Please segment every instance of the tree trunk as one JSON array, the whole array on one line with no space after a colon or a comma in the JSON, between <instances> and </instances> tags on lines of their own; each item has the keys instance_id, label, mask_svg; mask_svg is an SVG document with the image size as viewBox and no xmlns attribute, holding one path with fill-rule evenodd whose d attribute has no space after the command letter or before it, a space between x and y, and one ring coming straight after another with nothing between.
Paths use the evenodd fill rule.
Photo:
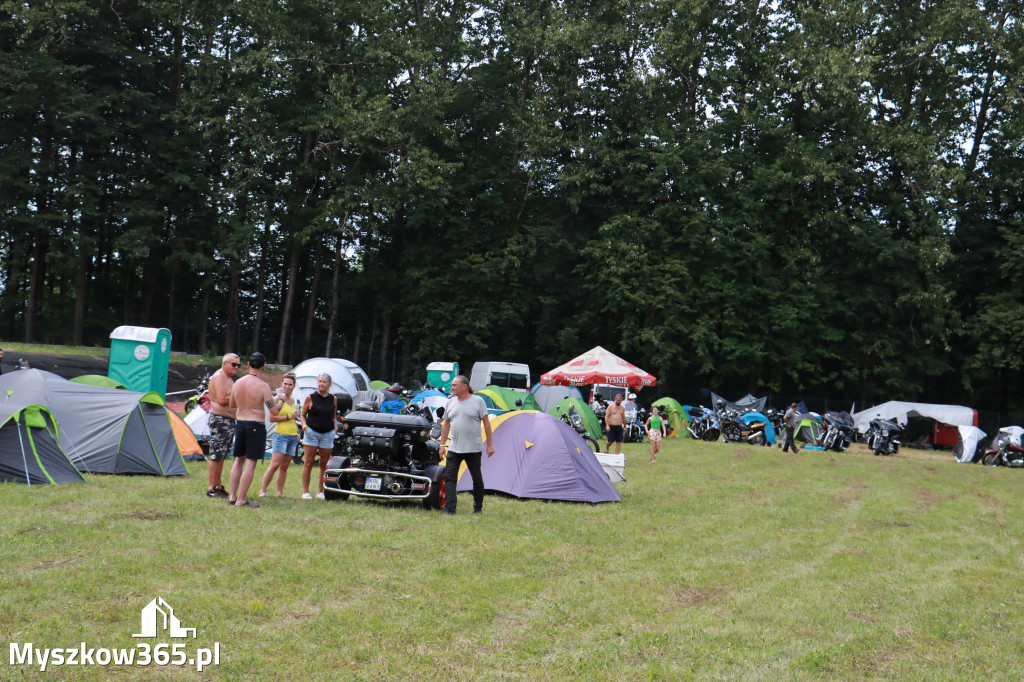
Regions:
<instances>
[{"instance_id":1,"label":"tree trunk","mask_svg":"<svg viewBox=\"0 0 1024 682\"><path fill-rule=\"evenodd\" d=\"M240 349L236 349L238 333L238 304L240 269L236 260L231 261L227 311L227 321L224 344L225 352L233 352L238 353Z\"/></svg>"},{"instance_id":2,"label":"tree trunk","mask_svg":"<svg viewBox=\"0 0 1024 682\"><path fill-rule=\"evenodd\" d=\"M200 355L204 355L207 350L208 312L209 312L210 293L212 286L210 280L204 280L202 301L200 315L200 319L197 336L198 336L197 350Z\"/></svg>"},{"instance_id":3,"label":"tree trunk","mask_svg":"<svg viewBox=\"0 0 1024 682\"><path fill-rule=\"evenodd\" d=\"M325 357L331 357L332 346L333 338L339 310L338 305L339 301L338 288L339 275L341 267L342 257L342 237L338 234L335 250L335 255L332 273L331 296L328 331L325 347Z\"/></svg>"},{"instance_id":4,"label":"tree trunk","mask_svg":"<svg viewBox=\"0 0 1024 682\"><path fill-rule=\"evenodd\" d=\"M46 234L42 234L33 251L29 282L29 289L26 303L25 320L25 334L24 338L26 343L34 343L36 339L36 331L38 316L38 305L42 291L43 282L45 273L45 262L46 246L48 240Z\"/></svg>"},{"instance_id":5,"label":"tree trunk","mask_svg":"<svg viewBox=\"0 0 1024 682\"><path fill-rule=\"evenodd\" d=\"M363 319L360 317L357 321L354 340L354 344L352 356L352 361L359 365L360 362L360 353L362 342Z\"/></svg>"},{"instance_id":6,"label":"tree trunk","mask_svg":"<svg viewBox=\"0 0 1024 682\"><path fill-rule=\"evenodd\" d=\"M254 350L260 347L260 336L262 329L262 321L265 304L265 287L257 285L256 289L257 293L257 301L255 318L251 342L251 346ZM269 221L264 221L264 237L260 246L260 259L257 280L258 283L267 282L267 254L268 250L267 246L270 242L271 233Z\"/></svg>"},{"instance_id":7,"label":"tree trunk","mask_svg":"<svg viewBox=\"0 0 1024 682\"><path fill-rule=\"evenodd\" d=\"M322 239L317 239L314 260L314 271L310 286L310 290L308 298L304 334L302 344L302 352L301 356L305 358L309 357L309 347L315 315L319 278L321 272L322 254Z\"/></svg>"},{"instance_id":8,"label":"tree trunk","mask_svg":"<svg viewBox=\"0 0 1024 682\"><path fill-rule=\"evenodd\" d=\"M390 382L394 382L394 370L393 363L388 363L392 352L391 343L392 319L391 312L389 311L384 314L382 322L380 356L379 363L380 371L380 375Z\"/></svg>"},{"instance_id":9,"label":"tree trunk","mask_svg":"<svg viewBox=\"0 0 1024 682\"><path fill-rule=\"evenodd\" d=\"M284 363L288 361L285 355L288 330L291 324L292 308L298 276L300 250L298 240L295 239L290 253L288 277L281 320L281 325L277 358L277 362Z\"/></svg>"},{"instance_id":10,"label":"tree trunk","mask_svg":"<svg viewBox=\"0 0 1024 682\"><path fill-rule=\"evenodd\" d=\"M85 245L85 240L81 240L78 262L75 280L75 298L73 316L72 345L83 346L83 332L87 293L87 270L89 262L89 257Z\"/></svg>"}]
</instances>

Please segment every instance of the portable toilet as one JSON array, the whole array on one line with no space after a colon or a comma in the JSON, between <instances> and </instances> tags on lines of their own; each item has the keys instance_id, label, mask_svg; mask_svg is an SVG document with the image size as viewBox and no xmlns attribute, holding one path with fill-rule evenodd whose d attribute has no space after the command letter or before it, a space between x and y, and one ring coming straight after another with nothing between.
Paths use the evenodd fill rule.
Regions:
<instances>
[{"instance_id":1,"label":"portable toilet","mask_svg":"<svg viewBox=\"0 0 1024 682\"><path fill-rule=\"evenodd\" d=\"M166 395L169 367L171 339L171 332L167 329L130 326L120 326L110 334L111 344L109 357L108 376L120 382L130 390L141 392L158 392L162 397Z\"/></svg>"},{"instance_id":2,"label":"portable toilet","mask_svg":"<svg viewBox=\"0 0 1024 682\"><path fill-rule=\"evenodd\" d=\"M452 381L459 373L459 364L456 362L432 362L427 365L427 383L447 394L450 394Z\"/></svg>"}]
</instances>

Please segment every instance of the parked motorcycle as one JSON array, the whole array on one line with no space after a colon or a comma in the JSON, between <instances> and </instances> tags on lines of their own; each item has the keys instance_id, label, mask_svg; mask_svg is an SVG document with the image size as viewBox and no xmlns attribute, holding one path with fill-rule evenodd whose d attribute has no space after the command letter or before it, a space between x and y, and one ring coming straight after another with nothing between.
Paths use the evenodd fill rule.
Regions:
<instances>
[{"instance_id":1,"label":"parked motorcycle","mask_svg":"<svg viewBox=\"0 0 1024 682\"><path fill-rule=\"evenodd\" d=\"M891 456L897 454L900 444L900 440L903 430L896 422L880 419L871 420L869 430L867 434L867 445L876 456L881 455Z\"/></svg>"},{"instance_id":2,"label":"parked motorcycle","mask_svg":"<svg viewBox=\"0 0 1024 682\"><path fill-rule=\"evenodd\" d=\"M1024 467L1024 447L1013 442L1007 438L1001 438L996 441L987 449L982 457L982 463L987 466L1006 466L1016 468L1020 468Z\"/></svg>"},{"instance_id":3,"label":"parked motorcycle","mask_svg":"<svg viewBox=\"0 0 1024 682\"><path fill-rule=\"evenodd\" d=\"M691 435L694 439L712 442L717 441L721 435L721 423L716 414L702 406L689 408L687 412L691 418L687 428Z\"/></svg>"},{"instance_id":4,"label":"parked motorcycle","mask_svg":"<svg viewBox=\"0 0 1024 682\"><path fill-rule=\"evenodd\" d=\"M786 431L784 419L785 411L779 410L769 409L766 414L775 432L775 440L777 447L782 448L785 443L785 437Z\"/></svg>"},{"instance_id":5,"label":"parked motorcycle","mask_svg":"<svg viewBox=\"0 0 1024 682\"><path fill-rule=\"evenodd\" d=\"M630 443L635 442L640 443L644 442L645 432L645 425L647 417L647 411L642 408L635 410L626 410L624 430L624 442Z\"/></svg>"},{"instance_id":6,"label":"parked motorcycle","mask_svg":"<svg viewBox=\"0 0 1024 682\"><path fill-rule=\"evenodd\" d=\"M853 441L854 427L854 421L848 412L826 412L823 416L823 423L824 431L819 444L826 450L845 451Z\"/></svg>"},{"instance_id":7,"label":"parked motorcycle","mask_svg":"<svg viewBox=\"0 0 1024 682\"><path fill-rule=\"evenodd\" d=\"M767 421L744 422L741 414L734 410L726 409L720 412L721 420L721 429L725 442L743 442L758 445L763 445L767 443L766 428Z\"/></svg>"},{"instance_id":8,"label":"parked motorcycle","mask_svg":"<svg viewBox=\"0 0 1024 682\"><path fill-rule=\"evenodd\" d=\"M208 411L210 407L210 399L208 393L208 388L210 377L210 372L206 371L205 375L198 380L196 388L196 394L186 401L184 410L186 415L190 413L197 405L202 404L203 408Z\"/></svg>"},{"instance_id":9,"label":"parked motorcycle","mask_svg":"<svg viewBox=\"0 0 1024 682\"><path fill-rule=\"evenodd\" d=\"M592 452L602 452L597 442L587 431L582 418L574 409L570 408L569 413L563 413L560 407L556 407L560 419L579 433L582 438L586 441Z\"/></svg>"}]
</instances>

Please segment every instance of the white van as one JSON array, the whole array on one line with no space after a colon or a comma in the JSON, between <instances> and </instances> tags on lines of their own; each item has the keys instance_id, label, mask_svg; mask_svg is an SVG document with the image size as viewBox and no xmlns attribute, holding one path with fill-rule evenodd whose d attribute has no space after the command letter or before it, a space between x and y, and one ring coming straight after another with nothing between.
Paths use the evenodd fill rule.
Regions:
<instances>
[{"instance_id":1,"label":"white van","mask_svg":"<svg viewBox=\"0 0 1024 682\"><path fill-rule=\"evenodd\" d=\"M531 386L530 369L528 365L520 363L500 362L475 362L472 368L470 379L470 385L474 391L481 389L489 385L495 385L528 394Z\"/></svg>"}]
</instances>

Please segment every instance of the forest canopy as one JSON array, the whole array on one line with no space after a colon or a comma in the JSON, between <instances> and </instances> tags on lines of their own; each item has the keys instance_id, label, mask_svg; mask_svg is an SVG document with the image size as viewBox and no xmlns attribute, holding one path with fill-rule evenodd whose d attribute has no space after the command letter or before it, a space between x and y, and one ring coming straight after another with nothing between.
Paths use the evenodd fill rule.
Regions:
<instances>
[{"instance_id":1,"label":"forest canopy","mask_svg":"<svg viewBox=\"0 0 1024 682\"><path fill-rule=\"evenodd\" d=\"M599 343L653 373L666 388L698 385L745 392L804 392L867 401L893 398L1019 409L1024 387L1024 113L1021 102L1024 47L1020 0L813 2L740 0L413 2L281 0L0 1L0 336L11 341L102 345L118 324L168 327L176 350L210 352L262 350L274 362L293 363L315 354L350 357L380 379L408 379L434 360L528 361L538 374Z\"/></svg>"}]
</instances>

